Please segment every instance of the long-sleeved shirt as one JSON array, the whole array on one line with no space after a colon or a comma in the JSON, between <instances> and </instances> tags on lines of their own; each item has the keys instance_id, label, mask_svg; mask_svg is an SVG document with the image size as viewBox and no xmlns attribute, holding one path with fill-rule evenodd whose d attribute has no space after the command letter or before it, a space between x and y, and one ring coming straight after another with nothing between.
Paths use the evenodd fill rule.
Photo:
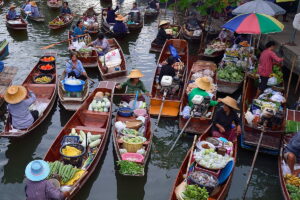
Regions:
<instances>
[{"instance_id":1,"label":"long-sleeved shirt","mask_svg":"<svg viewBox=\"0 0 300 200\"><path fill-rule=\"evenodd\" d=\"M77 60L76 66L71 60L67 62L66 65L66 71L68 74L73 71L75 72L77 78L78 77L84 72L85 72L85 70L80 60ZM73 66L77 67L74 69L72 69L72 65Z\"/></svg>"},{"instance_id":2,"label":"long-sleeved shirt","mask_svg":"<svg viewBox=\"0 0 300 200\"><path fill-rule=\"evenodd\" d=\"M122 21L116 21L116 22L113 27L113 32L117 34L122 34L127 32L127 29L125 25Z\"/></svg>"},{"instance_id":3,"label":"long-sleeved shirt","mask_svg":"<svg viewBox=\"0 0 300 200\"><path fill-rule=\"evenodd\" d=\"M41 16L39 11L38 7L34 6L31 7L32 17L40 17Z\"/></svg>"},{"instance_id":4,"label":"long-sleeved shirt","mask_svg":"<svg viewBox=\"0 0 300 200\"><path fill-rule=\"evenodd\" d=\"M25 191L27 199L28 200L50 200L54 199L56 200L60 200L64 199L64 196L62 192L57 188L49 181L48 180L44 180L36 182L31 181L27 179L26 182Z\"/></svg>"},{"instance_id":5,"label":"long-sleeved shirt","mask_svg":"<svg viewBox=\"0 0 300 200\"><path fill-rule=\"evenodd\" d=\"M160 45L162 45L160 46L164 45L165 41L168 39L172 38L172 36L167 34L165 30L162 28L160 28L156 37L155 42Z\"/></svg>"},{"instance_id":6,"label":"long-sleeved shirt","mask_svg":"<svg viewBox=\"0 0 300 200\"><path fill-rule=\"evenodd\" d=\"M100 47L105 55L110 49L109 43L107 39L105 38L101 39L103 40L96 39L98 40L93 41L92 45L95 47Z\"/></svg>"},{"instance_id":7,"label":"long-sleeved shirt","mask_svg":"<svg viewBox=\"0 0 300 200\"><path fill-rule=\"evenodd\" d=\"M236 126L239 125L240 125L240 119L238 117L237 113L233 110L231 110L228 116L222 107L221 109L217 111L214 117L213 122L213 130L219 130L216 126L216 124L222 125L226 132L227 131L231 130L232 121L233 122L234 122Z\"/></svg>"},{"instance_id":8,"label":"long-sleeved shirt","mask_svg":"<svg viewBox=\"0 0 300 200\"><path fill-rule=\"evenodd\" d=\"M84 25L82 28L76 27L75 28L73 32L73 36L76 37L76 36L85 34L86 27L85 29Z\"/></svg>"},{"instance_id":9,"label":"long-sleeved shirt","mask_svg":"<svg viewBox=\"0 0 300 200\"><path fill-rule=\"evenodd\" d=\"M261 54L259 61L258 70L258 74L261 76L265 77L269 77L269 76L272 72L273 64L277 62L277 63L283 61L283 58L279 58L273 51L269 49L265 49Z\"/></svg>"},{"instance_id":10,"label":"long-sleeved shirt","mask_svg":"<svg viewBox=\"0 0 300 200\"><path fill-rule=\"evenodd\" d=\"M9 10L8 15L9 16L7 16L9 20L13 20L17 18L18 17L16 11L17 10Z\"/></svg>"},{"instance_id":11,"label":"long-sleeved shirt","mask_svg":"<svg viewBox=\"0 0 300 200\"><path fill-rule=\"evenodd\" d=\"M69 7L65 8L66 7L62 7L60 12L62 12L60 13L64 15L67 14L71 14L71 11Z\"/></svg>"},{"instance_id":12,"label":"long-sleeved shirt","mask_svg":"<svg viewBox=\"0 0 300 200\"><path fill-rule=\"evenodd\" d=\"M122 83L121 87L122 85L122 89L123 88L127 86L127 88L126 93L129 94L135 94L137 90L138 91L139 91L140 94L142 90L143 93L145 93L148 91L145 88L145 87L142 81L140 81L135 85L132 84L130 79L129 78L126 82Z\"/></svg>"},{"instance_id":13,"label":"long-sleeved shirt","mask_svg":"<svg viewBox=\"0 0 300 200\"><path fill-rule=\"evenodd\" d=\"M300 161L300 132L299 132L295 134L291 139L288 144L285 148L284 152L286 153L289 152L293 153L296 157L298 162Z\"/></svg>"},{"instance_id":14,"label":"long-sleeved shirt","mask_svg":"<svg viewBox=\"0 0 300 200\"><path fill-rule=\"evenodd\" d=\"M8 104L8 111L10 114L12 118L12 124L15 129L26 129L30 127L33 124L34 120L34 119L29 109L30 106L36 101L36 97L34 93L33 92L29 92L30 97L24 100L19 103L15 104Z\"/></svg>"},{"instance_id":15,"label":"long-sleeved shirt","mask_svg":"<svg viewBox=\"0 0 300 200\"><path fill-rule=\"evenodd\" d=\"M165 65L163 65L160 72L159 79L159 83L161 83L161 80L163 76L170 76L174 77L176 74L175 70L171 65L167 64Z\"/></svg>"},{"instance_id":16,"label":"long-sleeved shirt","mask_svg":"<svg viewBox=\"0 0 300 200\"><path fill-rule=\"evenodd\" d=\"M188 98L189 106L192 107L193 107L193 105L192 100L195 95L200 95L204 97L209 96L210 96L207 92L199 88L195 88L189 93ZM215 106L219 103L217 101L211 100L210 101L210 106Z\"/></svg>"},{"instance_id":17,"label":"long-sleeved shirt","mask_svg":"<svg viewBox=\"0 0 300 200\"><path fill-rule=\"evenodd\" d=\"M26 4L23 9L24 9L25 12L32 12L32 5L30 4Z\"/></svg>"},{"instance_id":18,"label":"long-sleeved shirt","mask_svg":"<svg viewBox=\"0 0 300 200\"><path fill-rule=\"evenodd\" d=\"M118 5L114 10L109 10L107 13L107 20L106 18L107 23L115 23L116 22L115 18L116 16L115 17L115 12L119 9Z\"/></svg>"}]
</instances>

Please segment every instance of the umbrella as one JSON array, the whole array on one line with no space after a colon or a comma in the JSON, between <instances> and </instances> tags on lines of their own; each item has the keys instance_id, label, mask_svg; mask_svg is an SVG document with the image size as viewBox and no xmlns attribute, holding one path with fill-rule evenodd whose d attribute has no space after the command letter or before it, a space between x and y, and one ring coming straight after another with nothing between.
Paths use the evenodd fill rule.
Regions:
<instances>
[{"instance_id":1,"label":"umbrella","mask_svg":"<svg viewBox=\"0 0 300 200\"><path fill-rule=\"evenodd\" d=\"M255 0L253 1L248 2L244 4L243 4L232 11L233 14L235 15L253 13L257 13L266 14L272 16L278 15L282 15L286 13L286 11L282 8L276 4L270 1L266 0Z\"/></svg>"},{"instance_id":2,"label":"umbrella","mask_svg":"<svg viewBox=\"0 0 300 200\"><path fill-rule=\"evenodd\" d=\"M266 34L271 33L280 32L283 30L284 26L283 24L274 18L268 15L256 13L249 13L251 14L247 14L239 15L233 18L226 23L222 26L224 28L240 34Z\"/></svg>"}]
</instances>

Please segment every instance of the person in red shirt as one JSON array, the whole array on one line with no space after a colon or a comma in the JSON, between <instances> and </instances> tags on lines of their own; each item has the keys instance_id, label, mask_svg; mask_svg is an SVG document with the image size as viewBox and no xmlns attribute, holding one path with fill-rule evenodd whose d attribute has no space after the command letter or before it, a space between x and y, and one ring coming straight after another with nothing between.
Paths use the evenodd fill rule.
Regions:
<instances>
[{"instance_id":1,"label":"person in red shirt","mask_svg":"<svg viewBox=\"0 0 300 200\"><path fill-rule=\"evenodd\" d=\"M261 80L259 86L256 97L258 97L267 87L268 80L270 75L272 72L272 70L274 63L279 63L283 61L283 58L278 57L274 51L274 50L276 47L275 42L273 41L269 41L266 45L266 49L261 53L259 61L258 69L258 73L260 77Z\"/></svg>"}]
</instances>

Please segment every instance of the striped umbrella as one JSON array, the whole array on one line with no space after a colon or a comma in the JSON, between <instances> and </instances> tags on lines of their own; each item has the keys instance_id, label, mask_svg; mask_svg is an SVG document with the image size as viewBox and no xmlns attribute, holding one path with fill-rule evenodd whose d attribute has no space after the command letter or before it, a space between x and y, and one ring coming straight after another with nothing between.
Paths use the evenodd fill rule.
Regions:
<instances>
[{"instance_id":1,"label":"striped umbrella","mask_svg":"<svg viewBox=\"0 0 300 200\"><path fill-rule=\"evenodd\" d=\"M228 29L234 32L241 34L266 34L271 33L280 32L283 30L284 26L283 24L274 18L270 16L265 14L253 13L248 13L250 14L245 14L239 15L230 20L222 26L224 27L222 28Z\"/></svg>"}]
</instances>

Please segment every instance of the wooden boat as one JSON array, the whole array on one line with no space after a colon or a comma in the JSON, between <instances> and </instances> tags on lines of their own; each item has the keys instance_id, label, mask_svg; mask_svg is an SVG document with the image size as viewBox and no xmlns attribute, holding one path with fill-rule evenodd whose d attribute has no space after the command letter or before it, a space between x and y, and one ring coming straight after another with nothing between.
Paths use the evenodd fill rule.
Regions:
<instances>
[{"instance_id":1,"label":"wooden boat","mask_svg":"<svg viewBox=\"0 0 300 200\"><path fill-rule=\"evenodd\" d=\"M88 108L90 104L95 96L97 92L108 92L112 94L114 91L115 85L116 84L112 82L102 81L87 100L81 106L66 124L58 135L46 154L43 160L50 162L61 161L62 159L60 152L61 143L64 136L70 134L72 127L78 132L81 130L85 132L85 133L89 132L93 135L100 134L101 136L101 140L100 144L96 146L93 150L94 157L92 159L91 163L85 170L82 176L73 184L70 194L66 199L73 199L74 197L89 179L97 167L105 149L109 137L111 122L112 107L111 106L109 112L101 112L89 111ZM84 157L85 158L92 154L92 151L89 147Z\"/></svg>"},{"instance_id":2,"label":"wooden boat","mask_svg":"<svg viewBox=\"0 0 300 200\"><path fill-rule=\"evenodd\" d=\"M158 116L160 112L160 108L163 101L163 94L157 89L158 83L155 82L160 73L160 69L159 65L168 58L171 54L169 50L169 45L173 45L176 48L181 61L183 62L184 66L183 70L179 72L182 76L181 80L182 80L183 84L186 80L188 72L189 54L188 44L186 40L176 39L171 39L166 41L159 57L155 74L153 80L151 92L150 111L151 116ZM177 117L180 110L180 105L182 100L183 88L180 88L177 93L172 96L174 97L167 96L164 103L162 111L161 116L166 117Z\"/></svg>"},{"instance_id":3,"label":"wooden boat","mask_svg":"<svg viewBox=\"0 0 300 200\"><path fill-rule=\"evenodd\" d=\"M97 67L98 65L98 54L96 50L91 50L93 51L86 53L88 54L82 53L81 53L70 48L69 49L69 50L72 54L73 53L77 54L77 58L81 61L84 67L87 68ZM69 41L69 48L72 45L72 41L71 37L73 33L72 31L69 31L68 36Z\"/></svg>"},{"instance_id":4,"label":"wooden boat","mask_svg":"<svg viewBox=\"0 0 300 200\"><path fill-rule=\"evenodd\" d=\"M243 80L239 82L231 82L224 80L218 79L217 77L217 80L218 92L230 94L232 94L236 91L242 86Z\"/></svg>"},{"instance_id":5,"label":"wooden boat","mask_svg":"<svg viewBox=\"0 0 300 200\"><path fill-rule=\"evenodd\" d=\"M27 18L32 21L39 22L44 22L45 20L45 16L41 14L41 16L39 17L34 17L31 15L27 15L24 10L25 9L21 9L21 13L24 18L25 16L25 20Z\"/></svg>"},{"instance_id":6,"label":"wooden boat","mask_svg":"<svg viewBox=\"0 0 300 200\"><path fill-rule=\"evenodd\" d=\"M61 29L66 27L70 25L70 23L71 25L74 19L73 15L66 14L64 15L60 15L51 21L49 23L48 27L53 30Z\"/></svg>"},{"instance_id":7,"label":"wooden boat","mask_svg":"<svg viewBox=\"0 0 300 200\"><path fill-rule=\"evenodd\" d=\"M139 23L129 23L129 21L127 21L127 26L130 32L134 32L139 31L143 28L144 24L144 18L141 12L137 11L137 12L133 10L133 11L131 10L129 14L133 12L140 15L139 17L140 17Z\"/></svg>"},{"instance_id":8,"label":"wooden boat","mask_svg":"<svg viewBox=\"0 0 300 200\"><path fill-rule=\"evenodd\" d=\"M189 165L189 159L191 152L191 150L189 150L180 168L174 183L169 200L177 200L177 198L175 192L176 187L180 185L184 180L184 176L186 175L187 169ZM233 168L230 175L224 183L218 186L214 190L211 194L210 193L209 199L220 200L225 200L231 184L234 168ZM205 141L206 138L210 137L210 132L208 131L199 137L198 141ZM234 160L235 161L237 157L237 143L233 143L233 152L232 156ZM194 168L192 165L194 161L193 157L191 164L190 162L191 167L188 169L190 170ZM211 171L212 170L206 169L207 172Z\"/></svg>"},{"instance_id":9,"label":"wooden boat","mask_svg":"<svg viewBox=\"0 0 300 200\"><path fill-rule=\"evenodd\" d=\"M26 135L40 125L48 115L50 112L56 100L57 92L57 82L56 84L57 79L56 66L54 66L54 72L52 73L51 74L53 78L52 82L48 84L38 84L34 82L34 77L42 73L38 70L38 66L42 63L38 62L36 65L32 70L24 81L22 85L28 89L29 90L33 91L36 96L36 104L39 105L44 104L44 112L40 113L39 117L30 127L26 129L18 130L12 128L11 120L10 116L8 116L3 132L0 133L0 137L14 138L18 138L22 137Z\"/></svg>"},{"instance_id":10,"label":"wooden boat","mask_svg":"<svg viewBox=\"0 0 300 200\"><path fill-rule=\"evenodd\" d=\"M89 34L97 34L100 30L98 19L99 12L98 14L94 9L94 7L91 7L89 8L84 12L82 17L81 17L85 26L86 26ZM98 25L96 29L94 26L91 28L88 27L89 24L87 16L93 17L95 21L94 20L94 25Z\"/></svg>"},{"instance_id":11,"label":"wooden boat","mask_svg":"<svg viewBox=\"0 0 300 200\"><path fill-rule=\"evenodd\" d=\"M89 88L88 79L85 84L83 92L82 92L80 97L75 97L69 96L67 92L65 91L61 82L61 81L65 79L66 74L65 70L62 75L58 84L59 85L58 90L58 94L60 102L65 109L69 111L77 111L85 100L86 100L89 95Z\"/></svg>"},{"instance_id":12,"label":"wooden boat","mask_svg":"<svg viewBox=\"0 0 300 200\"><path fill-rule=\"evenodd\" d=\"M144 169L146 165L150 155L152 142L153 134L153 133L151 130L151 122L149 112L147 112L145 124L145 130L144 137L148 140L143 143L143 147L145 148L144 158L142 162L140 163L139 164L143 166ZM124 145L124 143L119 135L115 129L113 136L114 148L117 156L117 160L120 161L122 160L122 155L121 157L120 149L125 148ZM123 117L117 114L116 115L115 122L120 121L125 123L128 122L132 122L137 121L135 116L127 117ZM121 175L128 176L143 176L145 175L145 171L143 169L143 173L134 175L124 174ZM133 99L135 98L133 97L135 96L131 95Z\"/></svg>"},{"instance_id":13,"label":"wooden boat","mask_svg":"<svg viewBox=\"0 0 300 200\"><path fill-rule=\"evenodd\" d=\"M256 126L248 124L245 118L245 114L248 109L248 107L252 102L256 94L257 88L256 79L257 78L247 74L245 81L243 92L242 107L243 111L242 116L242 131L241 144L242 148L250 149L252 150L256 148L262 129ZM285 131L285 120L283 119L281 124L278 125L272 129L267 128L265 132L261 143L260 150L262 152L273 155L278 155L280 149L281 141L281 136ZM284 92L284 88L277 88L273 87L273 89L280 90L278 91ZM287 115L286 114L286 104L283 105L284 109L283 116Z\"/></svg>"},{"instance_id":14,"label":"wooden boat","mask_svg":"<svg viewBox=\"0 0 300 200\"><path fill-rule=\"evenodd\" d=\"M56 3L52 2L49 0L47 0L47 6L52 9L57 9L61 8L63 4L63 0L57 0L57 2Z\"/></svg>"},{"instance_id":15,"label":"wooden boat","mask_svg":"<svg viewBox=\"0 0 300 200\"><path fill-rule=\"evenodd\" d=\"M125 76L127 72L126 60L125 59L122 49L117 41L113 38L114 39L108 39L108 40L111 50L118 49L122 60L121 65L117 67L118 69L119 70L115 70L115 68L111 71L107 71L106 73L107 68L103 66L103 65L99 59L98 60L98 66L102 80L105 80L114 78L122 76Z\"/></svg>"},{"instance_id":16,"label":"wooden boat","mask_svg":"<svg viewBox=\"0 0 300 200\"><path fill-rule=\"evenodd\" d=\"M151 43L151 47L149 51L151 52L160 53L162 50L163 46L160 45L155 42L156 39L154 39ZM178 39L180 35L181 30L181 26L172 24L170 26L171 28L176 27L177 27L178 31L178 33L172 37L174 38L172 39Z\"/></svg>"},{"instance_id":17,"label":"wooden boat","mask_svg":"<svg viewBox=\"0 0 300 200\"><path fill-rule=\"evenodd\" d=\"M153 17L157 17L159 15L160 11L160 9L156 9L146 8L145 11L144 16L149 18Z\"/></svg>"},{"instance_id":18,"label":"wooden boat","mask_svg":"<svg viewBox=\"0 0 300 200\"><path fill-rule=\"evenodd\" d=\"M7 67L5 66L3 71L1 72L0 73L0 108L4 102L3 96L7 88L11 85L12 81L18 70L18 68L14 67Z\"/></svg>"},{"instance_id":19,"label":"wooden boat","mask_svg":"<svg viewBox=\"0 0 300 200\"><path fill-rule=\"evenodd\" d=\"M9 44L7 40L5 39L1 41L0 44L0 60L3 60L7 55L8 57L9 52L8 45Z\"/></svg>"},{"instance_id":20,"label":"wooden boat","mask_svg":"<svg viewBox=\"0 0 300 200\"><path fill-rule=\"evenodd\" d=\"M6 17L6 24L7 28L9 28L15 30L27 30L27 27L28 23L21 17L15 20L8 20L7 15Z\"/></svg>"},{"instance_id":21,"label":"wooden boat","mask_svg":"<svg viewBox=\"0 0 300 200\"><path fill-rule=\"evenodd\" d=\"M199 51L199 55L200 59L204 60L211 61L215 62L217 64L221 61L224 55L225 51L225 49L223 50L224 49L217 51L216 51L211 54L207 54L206 55L205 50L204 48L200 48ZM211 41L207 46L219 41L218 39L215 39ZM227 47L231 46L231 44L227 43L226 44ZM207 32L204 34L208 34Z\"/></svg>"},{"instance_id":22,"label":"wooden boat","mask_svg":"<svg viewBox=\"0 0 300 200\"><path fill-rule=\"evenodd\" d=\"M186 26L186 24L184 24L182 28L182 35L185 39L190 40L200 40L202 36L201 37L202 33L202 29L201 31L201 34L198 36L194 36L194 32L196 31L189 31Z\"/></svg>"},{"instance_id":23,"label":"wooden boat","mask_svg":"<svg viewBox=\"0 0 300 200\"><path fill-rule=\"evenodd\" d=\"M195 134L200 134L200 135L204 133L208 130L212 123L212 119L214 115L215 109L216 108L210 106L207 111L204 115L205 115L210 112L212 114L211 115L207 117L205 116L201 117L197 116L192 117L192 118L189 123L185 129L185 132ZM180 106L180 111L183 111L184 107L188 105L188 96L186 92L187 88L190 83L193 74L201 70L209 69L214 72L213 82L216 83L216 71L217 67L216 64L210 61L203 61L199 60L193 64L192 68L185 83L184 91L182 95L182 102ZM182 117L184 116L180 116L179 119L179 129L183 130L183 128L186 124L188 120ZM213 95L213 100L216 100L216 95L217 91L214 91Z\"/></svg>"},{"instance_id":24,"label":"wooden boat","mask_svg":"<svg viewBox=\"0 0 300 200\"><path fill-rule=\"evenodd\" d=\"M113 25L114 27L114 23L107 23L106 19L107 13L107 9L105 8L103 9L102 10L101 20L102 24L102 28L104 32L111 35L112 37L117 38L122 38L126 37L129 33L129 31L126 33L119 34L115 33L112 30Z\"/></svg>"}]
</instances>

